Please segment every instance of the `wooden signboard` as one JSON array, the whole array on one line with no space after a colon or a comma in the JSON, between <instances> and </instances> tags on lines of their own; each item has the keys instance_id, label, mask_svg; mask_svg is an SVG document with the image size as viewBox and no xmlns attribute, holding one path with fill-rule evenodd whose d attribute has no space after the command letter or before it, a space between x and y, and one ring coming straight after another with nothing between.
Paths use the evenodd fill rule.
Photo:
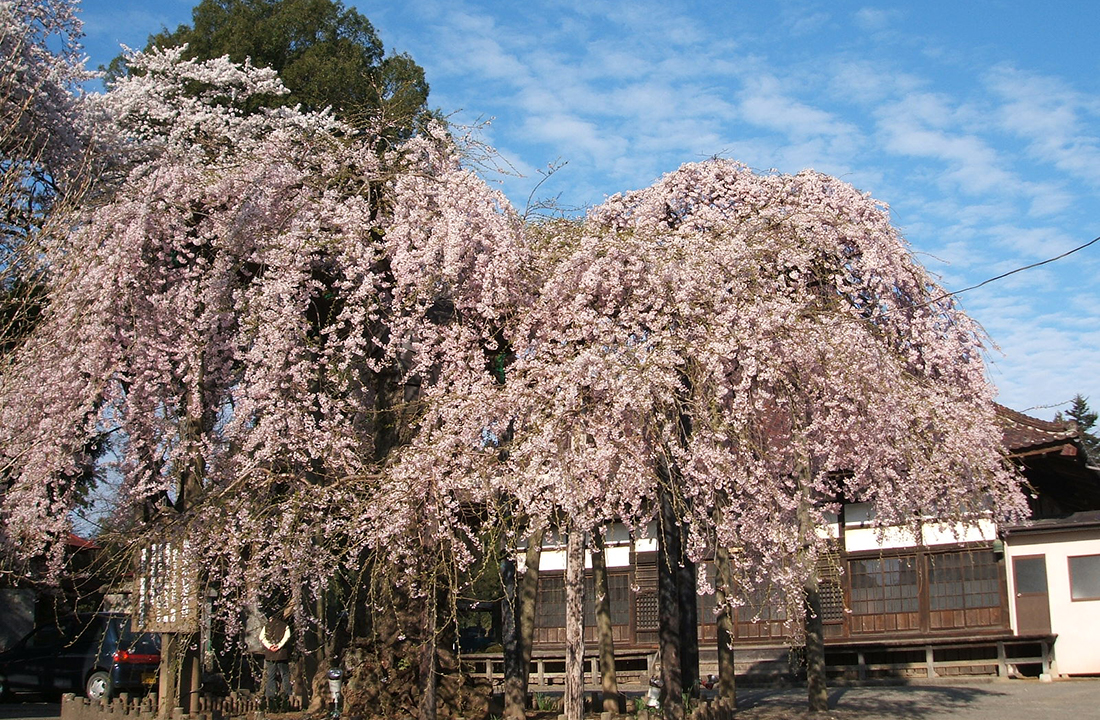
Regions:
<instances>
[{"instance_id":1,"label":"wooden signboard","mask_svg":"<svg viewBox=\"0 0 1100 720\"><path fill-rule=\"evenodd\" d=\"M182 541L166 541L151 544L141 551L134 598L134 623L139 631L166 633L188 633L197 632L199 628L199 614L197 578L186 552L186 543Z\"/></svg>"}]
</instances>

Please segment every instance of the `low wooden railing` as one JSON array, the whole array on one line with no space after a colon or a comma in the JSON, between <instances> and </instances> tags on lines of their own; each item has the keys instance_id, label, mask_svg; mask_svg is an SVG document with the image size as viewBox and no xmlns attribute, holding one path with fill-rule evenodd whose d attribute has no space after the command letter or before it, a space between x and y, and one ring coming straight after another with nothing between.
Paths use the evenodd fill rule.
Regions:
<instances>
[{"instance_id":1,"label":"low wooden railing","mask_svg":"<svg viewBox=\"0 0 1100 720\"><path fill-rule=\"evenodd\" d=\"M890 677L935 679L975 675L989 675L1006 678L1022 674L1021 667L1038 670L1032 673L1048 678L1056 674L1053 649L1057 635L1047 635L976 637L937 640L921 639L879 642L838 643L826 647L829 674L849 679L862 680L884 676ZM919 659L900 660L896 657L920 655ZM846 655L849 662L837 662Z\"/></svg>"},{"instance_id":2,"label":"low wooden railing","mask_svg":"<svg viewBox=\"0 0 1100 720\"><path fill-rule=\"evenodd\" d=\"M834 680L863 681L879 678L914 679L940 679L973 675L982 675L1006 678L1021 674L1024 667L1035 671L1028 674L1050 677L1056 673L1053 650L1056 635L1003 636L882 641L851 641L831 643L826 647L827 672ZM734 648L738 676L742 679L794 679L798 663L787 660L790 649L785 646L763 647ZM644 692L653 673L657 653L646 649L616 651L616 671L619 687L626 692ZM551 692L563 690L565 681L564 650L536 650L532 657L529 686L530 692ZM463 655L465 672L489 679L498 690L503 681L503 654L498 652ZM600 689L598 659L594 646L584 657L586 691ZM700 671L702 677L717 673L716 651L710 647L702 652Z\"/></svg>"},{"instance_id":3,"label":"low wooden railing","mask_svg":"<svg viewBox=\"0 0 1100 720\"><path fill-rule=\"evenodd\" d=\"M627 650L616 652L616 671L619 688L625 692L644 690L653 672L656 655L652 650ZM530 670L529 691L534 692L561 691L565 682L564 652L538 650L533 653ZM464 670L472 675L486 678L492 682L495 689L503 682L503 653L498 652L462 655ZM586 653L584 659L586 670L585 676L586 690L600 690L600 680L598 657L593 649L593 653Z\"/></svg>"}]
</instances>

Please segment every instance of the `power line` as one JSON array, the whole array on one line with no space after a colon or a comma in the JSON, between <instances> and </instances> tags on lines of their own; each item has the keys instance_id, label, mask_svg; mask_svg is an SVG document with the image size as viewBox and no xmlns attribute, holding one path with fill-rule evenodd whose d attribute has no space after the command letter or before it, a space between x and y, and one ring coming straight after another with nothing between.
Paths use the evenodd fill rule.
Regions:
<instances>
[{"instance_id":1,"label":"power line","mask_svg":"<svg viewBox=\"0 0 1100 720\"><path fill-rule=\"evenodd\" d=\"M1086 243L1061 254L1044 260L1014 269L957 291L947 292L921 305L930 305L936 303L945 298L955 296L981 287L1020 272L1042 266L1064 258L1088 247L1100 241L1100 235L1092 240Z\"/></svg>"}]
</instances>

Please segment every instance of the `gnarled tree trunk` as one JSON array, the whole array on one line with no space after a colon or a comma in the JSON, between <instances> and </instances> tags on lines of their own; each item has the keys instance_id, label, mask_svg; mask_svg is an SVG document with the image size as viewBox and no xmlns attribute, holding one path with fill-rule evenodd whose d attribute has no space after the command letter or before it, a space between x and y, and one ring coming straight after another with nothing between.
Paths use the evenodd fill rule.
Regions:
<instances>
[{"instance_id":1,"label":"gnarled tree trunk","mask_svg":"<svg viewBox=\"0 0 1100 720\"><path fill-rule=\"evenodd\" d=\"M803 585L805 594L805 647L808 699L808 707L813 712L820 712L828 710L821 600L816 565L808 562L808 558L799 558L805 577ZM812 521L811 515L810 480L810 469L807 465L801 469L799 475L799 503L797 513L800 537L805 545L817 530Z\"/></svg>"},{"instance_id":2,"label":"gnarled tree trunk","mask_svg":"<svg viewBox=\"0 0 1100 720\"><path fill-rule=\"evenodd\" d=\"M598 529L592 532L592 562L595 598L594 599L595 615L599 644L599 661L602 695L602 706L604 711L619 713L620 701L615 664L615 656L611 608L606 565L605 548L603 536Z\"/></svg>"},{"instance_id":3,"label":"gnarled tree trunk","mask_svg":"<svg viewBox=\"0 0 1100 720\"><path fill-rule=\"evenodd\" d=\"M424 601L421 620L422 641L419 652L420 699L418 705L418 720L435 720L437 715L437 699L438 677L436 661L437 647L437 589L433 580Z\"/></svg>"},{"instance_id":4,"label":"gnarled tree trunk","mask_svg":"<svg viewBox=\"0 0 1100 720\"><path fill-rule=\"evenodd\" d=\"M500 571L503 594L501 606L501 628L503 659L505 708L504 716L510 720L522 720L523 701L522 694L515 697L509 697L510 693L516 693L520 685L519 677L522 671L522 656L520 651L518 627L518 604L516 580L516 562L511 548L504 548L505 555L500 564Z\"/></svg>"},{"instance_id":5,"label":"gnarled tree trunk","mask_svg":"<svg viewBox=\"0 0 1100 720\"><path fill-rule=\"evenodd\" d=\"M573 526L568 530L565 585L566 623L566 641L564 711L566 720L582 720L584 709L584 614L583 610L584 594L584 532Z\"/></svg>"},{"instance_id":6,"label":"gnarled tree trunk","mask_svg":"<svg viewBox=\"0 0 1100 720\"><path fill-rule=\"evenodd\" d=\"M696 567L686 556L687 522L680 522L680 564L676 573L677 591L680 609L681 677L682 687L694 697L698 695L699 685L698 598L697 590Z\"/></svg>"},{"instance_id":7,"label":"gnarled tree trunk","mask_svg":"<svg viewBox=\"0 0 1100 720\"><path fill-rule=\"evenodd\" d=\"M679 526L676 522L669 489L663 486L659 489L660 523L658 562L658 603L661 676L663 687L662 704L665 718L669 720L683 720L684 716L680 636L680 604L676 581L679 562L682 557Z\"/></svg>"},{"instance_id":8,"label":"gnarled tree trunk","mask_svg":"<svg viewBox=\"0 0 1100 720\"><path fill-rule=\"evenodd\" d=\"M726 547L718 547L715 553L716 575L716 601L720 610L717 619L718 633L717 644L719 675L718 696L728 708L736 708L734 638L734 609L728 605L729 594L732 589L732 575L729 551Z\"/></svg>"},{"instance_id":9,"label":"gnarled tree trunk","mask_svg":"<svg viewBox=\"0 0 1100 720\"><path fill-rule=\"evenodd\" d=\"M526 552L524 573L516 583L514 604L515 646L512 661L506 660L505 668L504 695L505 704L504 713L505 720L524 720L533 641L539 570L544 530L539 528L530 535ZM506 644L505 653L509 652Z\"/></svg>"}]
</instances>

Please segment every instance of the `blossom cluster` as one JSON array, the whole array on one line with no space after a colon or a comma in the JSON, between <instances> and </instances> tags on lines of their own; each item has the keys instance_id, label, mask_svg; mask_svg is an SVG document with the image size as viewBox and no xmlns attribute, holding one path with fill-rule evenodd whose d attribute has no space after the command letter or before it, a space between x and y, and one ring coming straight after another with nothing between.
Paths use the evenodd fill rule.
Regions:
<instances>
[{"instance_id":1,"label":"blossom cluster","mask_svg":"<svg viewBox=\"0 0 1100 720\"><path fill-rule=\"evenodd\" d=\"M133 55L142 72L120 82L99 102L104 141L127 171L111 198L74 216L65 246L52 257L48 309L32 337L0 366L0 467L9 484L2 497L3 543L24 555L44 554L64 535L76 477L87 470L89 441L110 435L122 485L116 522L132 534L178 528L227 605L257 601L258 587L280 587L303 609L338 572L357 577L367 556L380 554L413 590L442 563L454 572L497 550L502 525L517 533L548 525L589 531L618 520L642 533L666 491L690 528L689 552L697 559L717 544L735 548L742 583L769 581L796 593L825 542L813 529L841 498L873 504L882 527L933 517L975 522L982 513L1018 519L1024 507L999 445L979 331L914 260L881 205L845 183L817 173L759 174L729 160L688 164L643 190L612 197L580 220L526 225L504 198L464 165L453 139L439 126L388 152L327 117L293 109L247 112L243 104L252 94L282 91L274 73L225 61L185 61L178 50Z\"/></svg>"}]
</instances>

